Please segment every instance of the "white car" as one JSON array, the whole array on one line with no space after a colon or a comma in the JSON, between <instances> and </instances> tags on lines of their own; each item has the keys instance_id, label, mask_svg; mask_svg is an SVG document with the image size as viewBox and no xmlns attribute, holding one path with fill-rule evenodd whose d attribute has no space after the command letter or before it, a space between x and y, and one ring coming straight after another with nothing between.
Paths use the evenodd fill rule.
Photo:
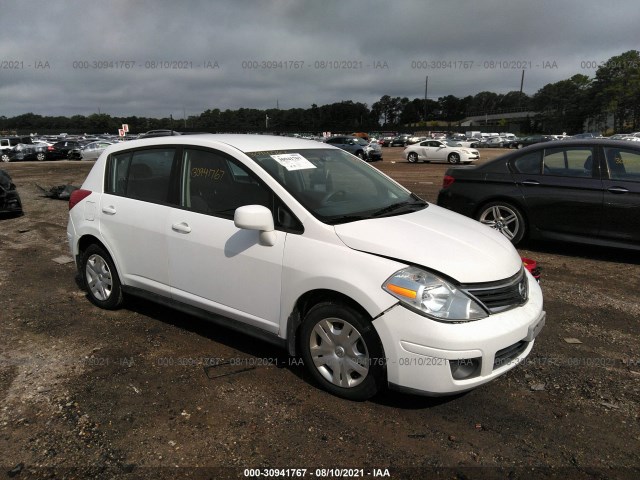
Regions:
<instances>
[{"instance_id":1,"label":"white car","mask_svg":"<svg viewBox=\"0 0 640 480\"><path fill-rule=\"evenodd\" d=\"M465 163L469 163L477 161L480 157L478 150L469 148L465 148L459 145L458 142L446 142L438 140L428 140L406 147L403 153L405 158L411 163L422 162L447 162L452 164Z\"/></svg>"},{"instance_id":2,"label":"white car","mask_svg":"<svg viewBox=\"0 0 640 480\"><path fill-rule=\"evenodd\" d=\"M452 139L448 141L448 144L455 146L457 146L467 148L476 149L478 144L481 143L481 140L474 138L470 138L472 139Z\"/></svg>"},{"instance_id":3,"label":"white car","mask_svg":"<svg viewBox=\"0 0 640 480\"><path fill-rule=\"evenodd\" d=\"M330 393L361 401L388 386L420 394L439 395L469 390L501 376L526 358L546 320L540 287L524 267L517 251L502 234L475 221L425 202L365 162L328 144L300 139L257 135L212 135L207 134L137 140L111 146L98 158L82 187L70 196L67 238L90 302L104 309L119 308L128 294L140 296L275 344L301 357L312 378Z\"/></svg>"}]
</instances>

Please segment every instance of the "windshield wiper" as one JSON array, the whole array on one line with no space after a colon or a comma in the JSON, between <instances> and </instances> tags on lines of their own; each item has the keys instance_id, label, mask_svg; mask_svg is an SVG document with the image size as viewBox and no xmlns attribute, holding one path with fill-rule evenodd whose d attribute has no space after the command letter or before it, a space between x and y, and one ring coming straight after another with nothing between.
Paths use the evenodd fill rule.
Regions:
<instances>
[{"instance_id":1,"label":"windshield wiper","mask_svg":"<svg viewBox=\"0 0 640 480\"><path fill-rule=\"evenodd\" d=\"M386 215L392 213L396 213L403 210L418 207L420 208L428 206L427 202L421 200L415 201L405 201L393 204L383 208L375 212L370 216L375 217Z\"/></svg>"}]
</instances>

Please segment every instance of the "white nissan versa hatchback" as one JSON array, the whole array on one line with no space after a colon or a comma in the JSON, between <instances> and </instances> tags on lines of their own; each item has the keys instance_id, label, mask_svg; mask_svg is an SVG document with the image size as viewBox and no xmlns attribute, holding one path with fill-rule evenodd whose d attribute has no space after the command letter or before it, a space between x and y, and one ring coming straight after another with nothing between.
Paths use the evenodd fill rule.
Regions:
<instances>
[{"instance_id":1,"label":"white nissan versa hatchback","mask_svg":"<svg viewBox=\"0 0 640 480\"><path fill-rule=\"evenodd\" d=\"M309 140L257 135L190 135L137 140L109 146L99 158L79 191L74 192L69 203L68 241L91 302L100 307L113 310L122 304L125 293L145 297L285 347L291 355L299 355L313 378L328 392L353 400L367 399L386 386L425 395L441 395L470 390L508 371L528 355L545 321L541 291L509 241L496 230L424 201L360 159L340 149Z\"/></svg>"}]
</instances>

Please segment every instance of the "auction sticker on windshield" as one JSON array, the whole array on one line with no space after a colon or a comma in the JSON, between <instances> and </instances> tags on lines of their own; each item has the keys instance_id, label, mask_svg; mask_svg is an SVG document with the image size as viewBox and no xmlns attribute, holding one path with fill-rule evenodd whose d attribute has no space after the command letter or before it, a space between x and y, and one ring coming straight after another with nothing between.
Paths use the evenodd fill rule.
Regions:
<instances>
[{"instance_id":1,"label":"auction sticker on windshield","mask_svg":"<svg viewBox=\"0 0 640 480\"><path fill-rule=\"evenodd\" d=\"M280 164L287 170L290 171L308 169L317 168L313 164L301 155L297 153L293 153L289 154L269 155Z\"/></svg>"}]
</instances>

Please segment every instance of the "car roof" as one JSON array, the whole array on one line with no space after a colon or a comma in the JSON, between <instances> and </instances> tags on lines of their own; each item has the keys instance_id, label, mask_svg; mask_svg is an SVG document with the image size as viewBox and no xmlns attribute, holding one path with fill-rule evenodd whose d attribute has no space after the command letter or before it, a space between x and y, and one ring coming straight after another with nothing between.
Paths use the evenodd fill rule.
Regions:
<instances>
[{"instance_id":1,"label":"car roof","mask_svg":"<svg viewBox=\"0 0 640 480\"><path fill-rule=\"evenodd\" d=\"M177 145L189 145L195 142L199 145L215 147L224 144L235 148L243 152L251 152L277 150L286 150L322 148L336 148L321 142L291 137L268 135L242 134L197 134L193 135L167 136L127 141L108 147L111 152L146 146Z\"/></svg>"}]
</instances>

